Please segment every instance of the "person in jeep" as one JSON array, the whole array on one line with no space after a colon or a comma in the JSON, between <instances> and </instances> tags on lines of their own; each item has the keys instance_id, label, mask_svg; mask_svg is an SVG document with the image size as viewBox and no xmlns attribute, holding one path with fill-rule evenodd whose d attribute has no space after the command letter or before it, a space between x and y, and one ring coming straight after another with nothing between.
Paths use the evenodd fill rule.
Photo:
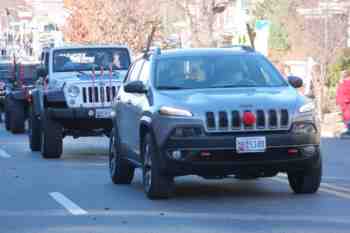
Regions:
<instances>
[{"instance_id":1,"label":"person in jeep","mask_svg":"<svg viewBox=\"0 0 350 233\"><path fill-rule=\"evenodd\" d=\"M132 64L117 96L117 101L114 105L113 131L110 140L109 164L111 179L116 184L130 184L133 178L135 168L142 167L144 190L148 198L166 198L172 193L174 185L174 176L197 175L210 179L233 176L237 178L252 179L260 177L272 177L281 172L287 173L290 185L295 193L315 193L320 186L322 171L319 128L314 113L314 104L308 99L298 94L297 88L302 87L302 79L290 76L287 81L264 56L251 49L234 47L222 49L188 49L164 51L157 49L152 54L146 54Z\"/></svg>"}]
</instances>

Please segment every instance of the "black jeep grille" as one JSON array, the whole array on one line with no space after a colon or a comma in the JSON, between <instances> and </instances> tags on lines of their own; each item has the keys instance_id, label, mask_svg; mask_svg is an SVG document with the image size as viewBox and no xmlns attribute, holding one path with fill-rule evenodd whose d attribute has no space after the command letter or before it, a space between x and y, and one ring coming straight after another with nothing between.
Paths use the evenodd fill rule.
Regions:
<instances>
[{"instance_id":1,"label":"black jeep grille","mask_svg":"<svg viewBox=\"0 0 350 233\"><path fill-rule=\"evenodd\" d=\"M205 117L206 127L208 131L213 132L224 132L245 131L243 130L252 131L256 131L263 130L261 131L272 130L288 130L291 122L289 113L287 109L271 109L267 110L259 109L257 110L250 110L240 111L236 110L230 111L224 111L214 112L210 111L205 113ZM254 114L256 118L256 123L252 126L246 126L242 119L244 112L250 112Z\"/></svg>"}]
</instances>

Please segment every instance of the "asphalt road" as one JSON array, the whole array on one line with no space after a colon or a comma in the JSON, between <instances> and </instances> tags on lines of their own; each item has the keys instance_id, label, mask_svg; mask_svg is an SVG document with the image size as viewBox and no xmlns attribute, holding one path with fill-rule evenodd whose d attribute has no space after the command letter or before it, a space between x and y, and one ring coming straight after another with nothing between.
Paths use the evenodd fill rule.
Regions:
<instances>
[{"instance_id":1,"label":"asphalt road","mask_svg":"<svg viewBox=\"0 0 350 233\"><path fill-rule=\"evenodd\" d=\"M73 232L86 233L164 233L171 232L182 233L201 232L216 233L232 232L267 233L271 232L282 233L321 233L350 232L350 140L330 139L323 139L322 146L324 161L324 177L321 191L314 195L295 195L291 192L284 176L248 181L243 181L232 179L210 181L191 176L177 179L176 194L171 200L149 201L143 193L140 173L139 170L131 186L115 186L110 182L107 166L107 156L108 141L105 137L74 140L68 137L64 142L64 154L61 160L43 160L39 153L30 153L26 135L12 135L4 131L3 124L0 124L0 233L69 233Z\"/></svg>"}]
</instances>

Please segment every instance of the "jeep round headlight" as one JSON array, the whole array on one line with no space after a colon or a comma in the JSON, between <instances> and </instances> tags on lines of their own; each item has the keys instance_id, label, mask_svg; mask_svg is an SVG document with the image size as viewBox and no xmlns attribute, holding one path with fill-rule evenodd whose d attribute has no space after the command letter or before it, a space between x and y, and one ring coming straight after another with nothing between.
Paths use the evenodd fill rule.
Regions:
<instances>
[{"instance_id":1,"label":"jeep round headlight","mask_svg":"<svg viewBox=\"0 0 350 233\"><path fill-rule=\"evenodd\" d=\"M70 86L69 86L67 90L68 95L71 97L77 97L79 95L80 91L79 87L74 85Z\"/></svg>"}]
</instances>

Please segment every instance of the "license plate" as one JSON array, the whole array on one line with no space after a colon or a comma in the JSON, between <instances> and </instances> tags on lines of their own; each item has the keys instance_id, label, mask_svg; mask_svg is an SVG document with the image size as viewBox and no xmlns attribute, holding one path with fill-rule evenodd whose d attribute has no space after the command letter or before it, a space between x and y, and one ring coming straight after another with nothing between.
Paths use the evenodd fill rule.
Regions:
<instances>
[{"instance_id":1,"label":"license plate","mask_svg":"<svg viewBox=\"0 0 350 233\"><path fill-rule=\"evenodd\" d=\"M111 118L111 111L113 110L109 109L96 109L95 117L99 119Z\"/></svg>"},{"instance_id":2,"label":"license plate","mask_svg":"<svg viewBox=\"0 0 350 233\"><path fill-rule=\"evenodd\" d=\"M237 137L236 140L236 149L237 153L261 153L266 151L266 138L264 137Z\"/></svg>"}]
</instances>

